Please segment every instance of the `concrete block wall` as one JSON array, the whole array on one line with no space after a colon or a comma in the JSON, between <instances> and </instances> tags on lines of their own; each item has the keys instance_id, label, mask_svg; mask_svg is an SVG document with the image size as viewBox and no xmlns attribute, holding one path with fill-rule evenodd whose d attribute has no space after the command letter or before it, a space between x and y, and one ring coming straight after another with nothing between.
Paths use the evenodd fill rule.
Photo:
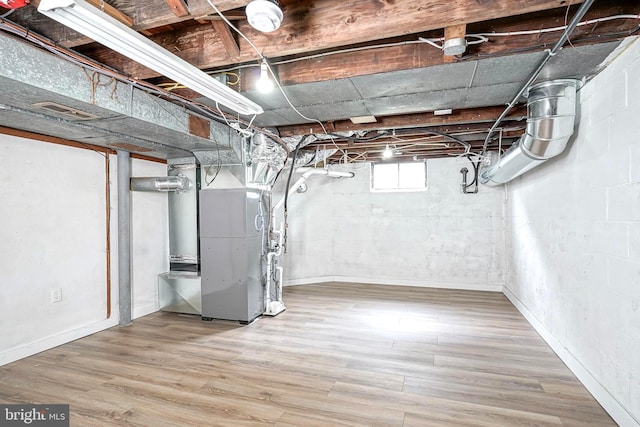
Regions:
<instances>
[{"instance_id":1,"label":"concrete block wall","mask_svg":"<svg viewBox=\"0 0 640 427\"><path fill-rule=\"evenodd\" d=\"M461 177L460 168L470 166L466 159L436 159L427 162L428 190L421 192L371 192L370 187L370 164L336 165L336 169L354 171L357 177L351 179L339 179L315 176L309 179L307 193L293 195L289 201L289 240L288 253L284 259L286 277L284 283L295 284L331 280L367 283L381 283L473 289L498 291L502 290L504 251L503 210L504 192L502 188L487 188L475 195L463 195L460 190Z\"/></svg>"},{"instance_id":2,"label":"concrete block wall","mask_svg":"<svg viewBox=\"0 0 640 427\"><path fill-rule=\"evenodd\" d=\"M105 159L97 152L6 135L0 135L0 269L0 365L16 360L118 324L117 197L116 191L117 159L110 155L111 185L111 317L107 319L106 310ZM133 193L132 200L133 309L135 318L157 310L157 274L168 270L167 194ZM154 176L166 174L166 165L133 159L132 174ZM62 289L62 301L51 304L51 289Z\"/></svg>"},{"instance_id":3,"label":"concrete block wall","mask_svg":"<svg viewBox=\"0 0 640 427\"><path fill-rule=\"evenodd\" d=\"M575 138L564 154L509 184L505 219L507 251L505 293L514 302L621 425L637 425L640 420L640 115L640 42L635 42L610 65L579 92L580 119Z\"/></svg>"}]
</instances>

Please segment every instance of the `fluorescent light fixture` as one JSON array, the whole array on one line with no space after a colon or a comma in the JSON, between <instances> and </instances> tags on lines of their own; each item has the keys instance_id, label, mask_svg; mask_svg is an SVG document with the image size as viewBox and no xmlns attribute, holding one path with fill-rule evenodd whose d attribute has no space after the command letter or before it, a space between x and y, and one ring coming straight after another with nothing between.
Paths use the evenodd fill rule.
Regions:
<instances>
[{"instance_id":1,"label":"fluorescent light fixture","mask_svg":"<svg viewBox=\"0 0 640 427\"><path fill-rule=\"evenodd\" d=\"M268 66L265 59L263 59L260 68L260 74L259 78L257 82L257 88L260 92L265 93L269 93L273 88L273 81L270 79L269 74Z\"/></svg>"},{"instance_id":2,"label":"fluorescent light fixture","mask_svg":"<svg viewBox=\"0 0 640 427\"><path fill-rule=\"evenodd\" d=\"M155 43L111 17L84 0L42 0L37 8L39 12L58 22L151 69L241 114L250 115L263 113L262 107L216 80L196 67L183 60Z\"/></svg>"}]
</instances>

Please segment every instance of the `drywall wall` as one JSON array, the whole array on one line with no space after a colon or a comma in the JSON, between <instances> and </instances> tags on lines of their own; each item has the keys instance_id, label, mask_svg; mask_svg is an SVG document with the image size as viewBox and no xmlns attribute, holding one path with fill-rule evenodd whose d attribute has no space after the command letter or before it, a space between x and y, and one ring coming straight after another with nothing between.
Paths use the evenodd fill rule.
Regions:
<instances>
[{"instance_id":1,"label":"drywall wall","mask_svg":"<svg viewBox=\"0 0 640 427\"><path fill-rule=\"evenodd\" d=\"M6 135L0 136L0 263L0 365L118 324L117 281L117 230L116 157L111 156L111 280L112 317L107 320L105 160L103 155L94 151L63 146ZM133 264L134 314L138 316L157 310L156 274L168 270L168 251L166 194L136 194L132 195L133 223ZM132 159L134 174L166 175L165 165ZM61 289L62 301L55 303L51 302L51 289Z\"/></svg>"},{"instance_id":2,"label":"drywall wall","mask_svg":"<svg viewBox=\"0 0 640 427\"><path fill-rule=\"evenodd\" d=\"M580 119L576 135L566 153L509 184L506 214L507 269L505 294L514 302L621 425L635 425L640 419L640 116L640 43L636 42L579 92Z\"/></svg>"},{"instance_id":3,"label":"drywall wall","mask_svg":"<svg viewBox=\"0 0 640 427\"><path fill-rule=\"evenodd\" d=\"M427 161L427 190L422 192L371 192L370 187L370 164L342 165L334 168L356 172L355 178L341 179L313 176L307 182L309 191L291 196L289 203L288 253L283 260L285 268L285 283L293 284L327 280L431 286L500 291L503 283L504 240L502 211L504 192L502 188L485 188L478 194L461 194L461 167L471 168L466 159L437 159Z\"/></svg>"}]
</instances>

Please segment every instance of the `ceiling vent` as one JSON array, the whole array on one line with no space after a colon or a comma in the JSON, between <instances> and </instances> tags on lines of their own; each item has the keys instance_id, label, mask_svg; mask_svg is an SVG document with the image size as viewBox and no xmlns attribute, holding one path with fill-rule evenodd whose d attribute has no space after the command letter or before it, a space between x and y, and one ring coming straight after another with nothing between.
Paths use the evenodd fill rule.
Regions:
<instances>
[{"instance_id":1,"label":"ceiling vent","mask_svg":"<svg viewBox=\"0 0 640 427\"><path fill-rule=\"evenodd\" d=\"M76 109L59 104L51 102L43 102L39 103L33 104L33 106L61 115L74 120L90 120L98 118L98 116Z\"/></svg>"}]
</instances>

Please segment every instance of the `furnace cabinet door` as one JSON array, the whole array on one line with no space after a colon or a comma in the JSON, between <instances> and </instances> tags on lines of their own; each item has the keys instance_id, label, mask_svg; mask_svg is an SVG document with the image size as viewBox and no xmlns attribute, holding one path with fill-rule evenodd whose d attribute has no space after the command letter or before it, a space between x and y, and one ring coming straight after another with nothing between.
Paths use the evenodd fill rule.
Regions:
<instances>
[{"instance_id":1,"label":"furnace cabinet door","mask_svg":"<svg viewBox=\"0 0 640 427\"><path fill-rule=\"evenodd\" d=\"M262 239L258 236L247 238L201 238L202 266L201 274L202 280L202 316L207 317L245 322L249 322L263 313L263 296L261 280L261 262L260 251Z\"/></svg>"}]
</instances>

